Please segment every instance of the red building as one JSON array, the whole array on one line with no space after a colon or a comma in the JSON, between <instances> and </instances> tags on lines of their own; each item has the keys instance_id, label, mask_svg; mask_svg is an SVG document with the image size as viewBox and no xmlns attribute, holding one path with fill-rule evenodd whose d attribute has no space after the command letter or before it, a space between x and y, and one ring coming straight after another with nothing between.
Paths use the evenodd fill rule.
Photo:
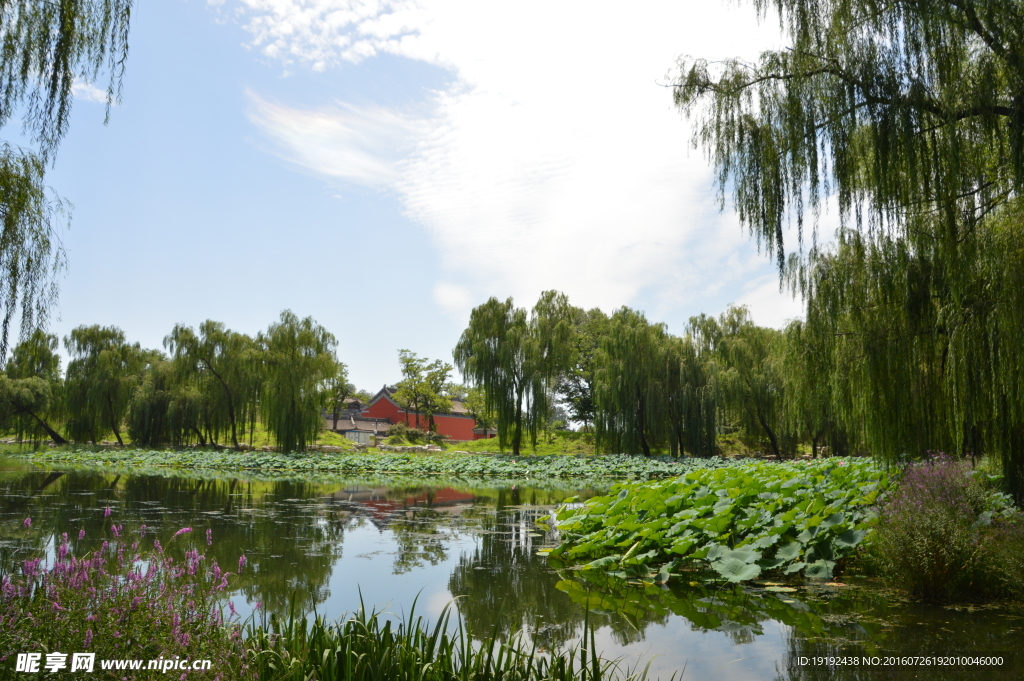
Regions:
<instances>
[{"instance_id":1,"label":"red building","mask_svg":"<svg viewBox=\"0 0 1024 681\"><path fill-rule=\"evenodd\" d=\"M419 428L425 430L429 429L429 420L427 416L414 412L408 412L396 403L392 396L394 391L386 385L373 397L368 406L362 409L360 416L371 419L386 419L393 424L406 423L411 427ZM475 418L469 416L462 402L454 401L451 413L435 414L433 418L437 432L451 440L474 440L494 437L494 432L476 428Z\"/></svg>"}]
</instances>

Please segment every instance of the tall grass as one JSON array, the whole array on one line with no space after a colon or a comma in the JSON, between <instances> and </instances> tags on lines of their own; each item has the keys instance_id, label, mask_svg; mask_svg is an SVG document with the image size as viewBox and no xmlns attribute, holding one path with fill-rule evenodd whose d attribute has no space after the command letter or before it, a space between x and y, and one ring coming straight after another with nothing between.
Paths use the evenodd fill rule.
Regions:
<instances>
[{"instance_id":1,"label":"tall grass","mask_svg":"<svg viewBox=\"0 0 1024 681\"><path fill-rule=\"evenodd\" d=\"M451 633L451 606L447 606L432 627L421 617L415 616L415 602L408 621L397 625L362 606L356 613L330 624L318 616L311 621L292 613L286 620L272 616L262 625L251 622L248 628L247 643L251 666L261 681L377 681L383 679L403 681L641 681L647 678L647 667L641 670L623 668L619 661L603 659L596 652L594 631L586 617L582 642L566 651L548 654L525 642L521 635L500 643L496 632L477 644L460 621Z\"/></svg>"}]
</instances>

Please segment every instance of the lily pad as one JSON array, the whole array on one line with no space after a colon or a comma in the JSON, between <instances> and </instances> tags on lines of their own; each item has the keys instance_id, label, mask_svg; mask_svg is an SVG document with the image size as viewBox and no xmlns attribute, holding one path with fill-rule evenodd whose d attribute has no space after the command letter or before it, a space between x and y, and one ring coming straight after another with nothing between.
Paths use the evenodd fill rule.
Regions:
<instances>
[{"instance_id":1,"label":"lily pad","mask_svg":"<svg viewBox=\"0 0 1024 681\"><path fill-rule=\"evenodd\" d=\"M761 570L760 567L753 563L747 563L737 558L728 558L711 563L711 567L721 576L730 582L736 583L753 579L760 575Z\"/></svg>"}]
</instances>

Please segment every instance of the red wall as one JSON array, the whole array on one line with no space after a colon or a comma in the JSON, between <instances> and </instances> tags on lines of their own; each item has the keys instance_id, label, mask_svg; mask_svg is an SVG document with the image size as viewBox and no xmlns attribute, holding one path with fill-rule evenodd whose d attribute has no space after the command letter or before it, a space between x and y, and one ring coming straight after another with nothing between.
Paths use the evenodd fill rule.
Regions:
<instances>
[{"instance_id":1,"label":"red wall","mask_svg":"<svg viewBox=\"0 0 1024 681\"><path fill-rule=\"evenodd\" d=\"M448 438L456 440L472 440L477 439L473 432L475 421L472 417L437 415L434 419L437 432ZM403 423L407 421L405 411L387 397L382 396L370 405L362 412L365 416L373 418L388 418L394 423ZM429 426L429 420L424 416L411 412L408 416L408 426L427 430Z\"/></svg>"}]
</instances>

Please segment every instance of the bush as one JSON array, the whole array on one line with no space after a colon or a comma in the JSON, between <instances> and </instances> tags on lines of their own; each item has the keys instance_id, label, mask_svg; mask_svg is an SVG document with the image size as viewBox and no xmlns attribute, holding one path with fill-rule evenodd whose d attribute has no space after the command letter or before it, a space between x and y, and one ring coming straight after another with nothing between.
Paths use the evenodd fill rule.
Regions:
<instances>
[{"instance_id":1,"label":"bush","mask_svg":"<svg viewBox=\"0 0 1024 681\"><path fill-rule=\"evenodd\" d=\"M100 550L77 559L71 552L67 533L63 534L52 565L46 565L39 558L24 561L12 575L4 575L0 581L0 667L0 671L14 668L14 653L43 653L41 670L49 651L67 654L66 669L47 678L80 677L71 671L71 653L95 653L95 673L100 674L100 660L113 659L209 659L225 668L210 670L219 678L241 678L246 670L237 666L243 655L240 626L225 622L221 611L228 575L195 548L186 549L184 562L177 565L156 540L151 551L138 552L146 529L131 537L115 524L110 541L104 541ZM171 541L187 541L190 528L177 533Z\"/></svg>"},{"instance_id":2,"label":"bush","mask_svg":"<svg viewBox=\"0 0 1024 681\"><path fill-rule=\"evenodd\" d=\"M388 430L388 444L394 445L409 444L439 444L445 440L444 436L438 433L431 432L416 428L412 428L401 422L396 424L391 425Z\"/></svg>"},{"instance_id":3,"label":"bush","mask_svg":"<svg viewBox=\"0 0 1024 681\"><path fill-rule=\"evenodd\" d=\"M870 560L885 580L919 598L938 601L974 597L989 597L1019 593L1024 582L1024 525L1006 495L987 490L965 463L941 455L923 463L910 465L879 510L879 522L870 545Z\"/></svg>"}]
</instances>

